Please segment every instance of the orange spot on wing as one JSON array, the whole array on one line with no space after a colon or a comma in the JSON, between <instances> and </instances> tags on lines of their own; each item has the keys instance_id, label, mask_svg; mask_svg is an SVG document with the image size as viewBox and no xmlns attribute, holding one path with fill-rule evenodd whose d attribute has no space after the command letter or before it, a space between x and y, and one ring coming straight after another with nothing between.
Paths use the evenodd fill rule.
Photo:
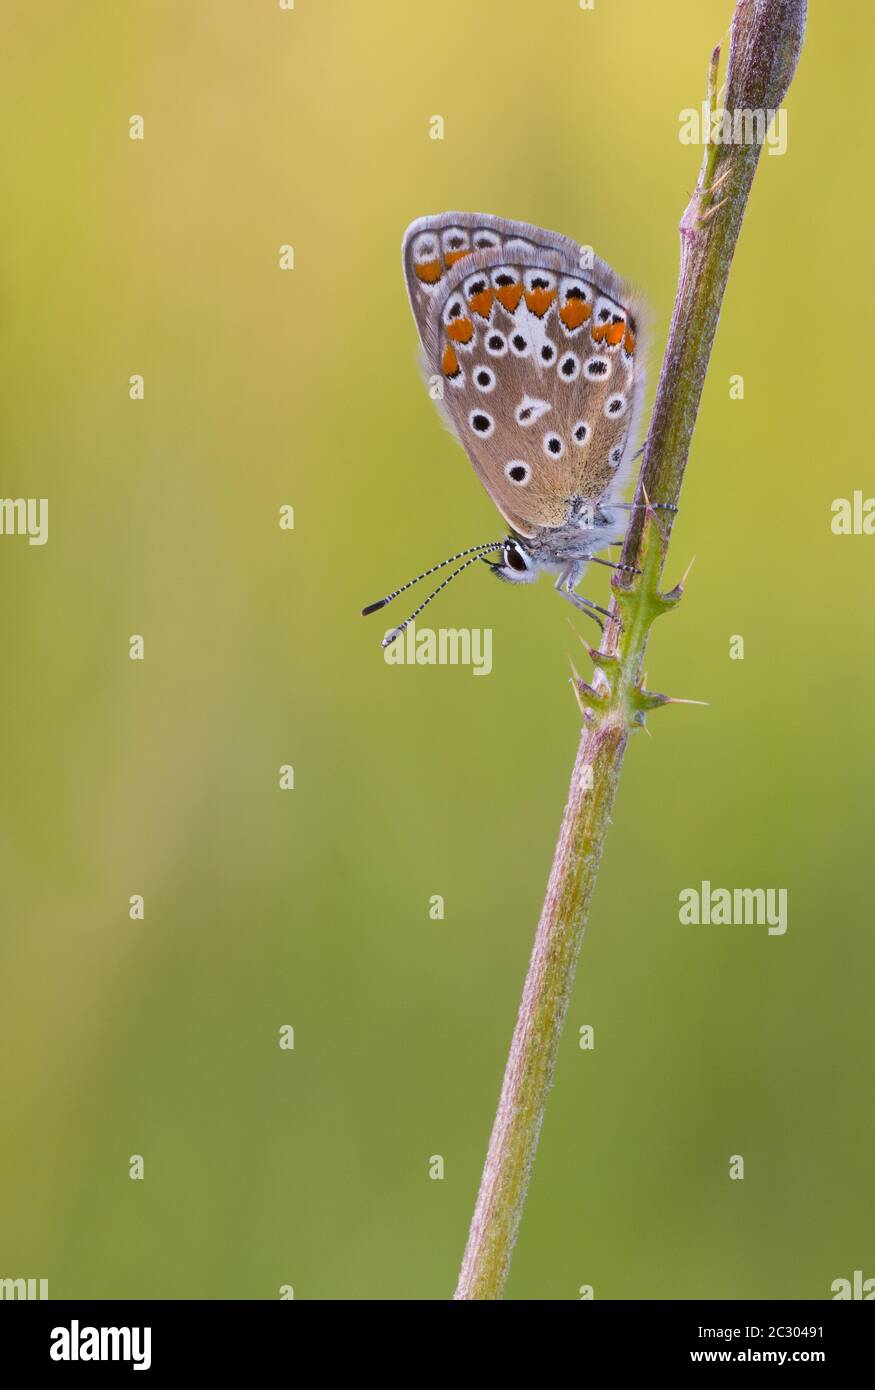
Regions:
<instances>
[{"instance_id":1,"label":"orange spot on wing","mask_svg":"<svg viewBox=\"0 0 875 1390\"><path fill-rule=\"evenodd\" d=\"M435 284L441 277L443 272L440 260L436 260L428 262L413 265L416 276L419 280L427 284Z\"/></svg>"},{"instance_id":2,"label":"orange spot on wing","mask_svg":"<svg viewBox=\"0 0 875 1390\"><path fill-rule=\"evenodd\" d=\"M539 317L543 317L552 304L556 297L556 290L538 288L531 291L526 291L525 297L528 308Z\"/></svg>"},{"instance_id":3,"label":"orange spot on wing","mask_svg":"<svg viewBox=\"0 0 875 1390\"><path fill-rule=\"evenodd\" d=\"M448 269L458 261L471 254L469 249L446 252L444 258Z\"/></svg>"},{"instance_id":4,"label":"orange spot on wing","mask_svg":"<svg viewBox=\"0 0 875 1390\"><path fill-rule=\"evenodd\" d=\"M617 346L623 338L625 330L625 325L622 321L618 323L613 323L608 326L606 334L607 341L610 346Z\"/></svg>"},{"instance_id":5,"label":"orange spot on wing","mask_svg":"<svg viewBox=\"0 0 875 1390\"><path fill-rule=\"evenodd\" d=\"M474 334L474 329L470 319L464 318L455 318L446 328L446 335L455 342L466 344L470 342Z\"/></svg>"},{"instance_id":6,"label":"orange spot on wing","mask_svg":"<svg viewBox=\"0 0 875 1390\"><path fill-rule=\"evenodd\" d=\"M594 343L599 343L605 341L609 327L608 323L592 327L591 336Z\"/></svg>"},{"instance_id":7,"label":"orange spot on wing","mask_svg":"<svg viewBox=\"0 0 875 1390\"><path fill-rule=\"evenodd\" d=\"M451 378L457 375L459 371L459 365L457 356L455 351L451 344L447 344L444 349L442 360L442 368L444 375Z\"/></svg>"},{"instance_id":8,"label":"orange spot on wing","mask_svg":"<svg viewBox=\"0 0 875 1390\"><path fill-rule=\"evenodd\" d=\"M511 314L515 312L520 302L523 292L523 286L519 283L499 287L495 290L496 297L505 309Z\"/></svg>"},{"instance_id":9,"label":"orange spot on wing","mask_svg":"<svg viewBox=\"0 0 875 1390\"><path fill-rule=\"evenodd\" d=\"M579 327L588 320L591 315L592 309L590 305L581 299L571 298L560 310L560 319L566 327L572 330Z\"/></svg>"},{"instance_id":10,"label":"orange spot on wing","mask_svg":"<svg viewBox=\"0 0 875 1390\"><path fill-rule=\"evenodd\" d=\"M627 327L624 340L624 347L626 352L630 355L634 353L636 341L635 336L631 329Z\"/></svg>"},{"instance_id":11,"label":"orange spot on wing","mask_svg":"<svg viewBox=\"0 0 875 1390\"><path fill-rule=\"evenodd\" d=\"M489 319L491 312L493 300L493 292L490 288L483 291L472 296L468 302L470 310L485 319Z\"/></svg>"}]
</instances>

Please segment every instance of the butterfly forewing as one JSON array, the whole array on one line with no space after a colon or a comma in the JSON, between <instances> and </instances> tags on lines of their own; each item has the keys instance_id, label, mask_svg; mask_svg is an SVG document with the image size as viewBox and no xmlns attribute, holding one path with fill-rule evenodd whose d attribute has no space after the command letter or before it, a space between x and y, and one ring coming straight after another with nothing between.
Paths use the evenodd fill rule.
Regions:
<instances>
[{"instance_id":1,"label":"butterfly forewing","mask_svg":"<svg viewBox=\"0 0 875 1390\"><path fill-rule=\"evenodd\" d=\"M643 381L639 306L628 286L606 265L558 234L484 215L451 213L414 222L404 238L404 265L411 302L431 374L442 381L444 407L483 484L509 524L525 537L565 523L573 506L615 496L632 450Z\"/></svg>"}]
</instances>

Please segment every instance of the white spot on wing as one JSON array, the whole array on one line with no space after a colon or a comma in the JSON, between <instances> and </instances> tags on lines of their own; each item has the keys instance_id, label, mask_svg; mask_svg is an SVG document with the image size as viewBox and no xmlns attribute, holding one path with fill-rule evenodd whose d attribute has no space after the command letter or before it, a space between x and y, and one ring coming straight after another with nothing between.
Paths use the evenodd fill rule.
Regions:
<instances>
[{"instance_id":1,"label":"white spot on wing","mask_svg":"<svg viewBox=\"0 0 875 1390\"><path fill-rule=\"evenodd\" d=\"M530 427L552 408L550 402L537 398L533 398L526 394L515 410L515 417L517 424L524 428Z\"/></svg>"},{"instance_id":2,"label":"white spot on wing","mask_svg":"<svg viewBox=\"0 0 875 1390\"><path fill-rule=\"evenodd\" d=\"M528 482L531 475L531 469L528 463L522 460L512 460L505 465L505 473L509 480L516 486L525 486Z\"/></svg>"}]
</instances>

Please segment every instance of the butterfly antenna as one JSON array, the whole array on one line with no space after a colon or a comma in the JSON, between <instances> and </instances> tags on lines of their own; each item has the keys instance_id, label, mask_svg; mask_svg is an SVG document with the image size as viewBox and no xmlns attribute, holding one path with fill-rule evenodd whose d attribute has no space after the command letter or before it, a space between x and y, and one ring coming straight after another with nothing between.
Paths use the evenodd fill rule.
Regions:
<instances>
[{"instance_id":1,"label":"butterfly antenna","mask_svg":"<svg viewBox=\"0 0 875 1390\"><path fill-rule=\"evenodd\" d=\"M386 648L394 642L416 618L431 601L453 580L466 569L483 557L483 552L473 555L441 582L438 586L402 623L387 634L381 641L381 647ZM498 543L489 547L490 549L501 548L502 543Z\"/></svg>"},{"instance_id":2,"label":"butterfly antenna","mask_svg":"<svg viewBox=\"0 0 875 1390\"><path fill-rule=\"evenodd\" d=\"M421 574L380 600L365 607L361 614L365 616L384 607L395 598L417 583L439 570L469 555L485 553L501 549L504 542L489 542L468 548L429 568Z\"/></svg>"}]
</instances>

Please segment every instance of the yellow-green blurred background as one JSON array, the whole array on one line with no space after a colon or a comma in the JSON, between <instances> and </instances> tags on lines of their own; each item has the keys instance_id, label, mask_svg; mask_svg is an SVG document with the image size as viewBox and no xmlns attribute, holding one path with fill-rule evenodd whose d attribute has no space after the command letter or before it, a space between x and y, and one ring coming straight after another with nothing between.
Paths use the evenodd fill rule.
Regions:
<instances>
[{"instance_id":1,"label":"yellow-green blurred background","mask_svg":"<svg viewBox=\"0 0 875 1390\"><path fill-rule=\"evenodd\" d=\"M677 278L677 227L701 154L678 140L679 111L702 101L709 52L729 24L731 0L550 0L546 3L299 0L153 0L41 6L9 0L3 10L0 302L4 495L50 499L49 544L0 539L3 610L0 1276L48 1277L51 1297L278 1298L447 1298L454 1287L580 723L567 678L579 622L546 582L518 591L472 569L432 610L431 626L493 628L494 671L386 665L377 642L386 624L357 610L431 562L501 531L494 511L422 387L398 254L406 223L424 213L467 207L529 220L583 240L646 290L654 312L651 397ZM650 685L711 703L659 712L630 746L507 1296L569 1300L588 1282L598 1298L826 1298L835 1277L875 1274L871 1242L873 605L873 538L832 535L832 499L875 492L870 450L871 193L861 166L873 21L860 7L816 5L788 104L788 152L761 161L721 320L669 564L672 580L697 556L683 608L654 632ZM678 892L700 883L789 889L789 929L680 927ZM128 660L130 635L145 636L145 661ZM745 1181L728 1180L730 1155L745 1156ZM145 921L129 920L130 895L145 895ZM280 245L294 245L295 270L278 269ZM445 896L446 920L429 920L432 894ZM280 505L295 507L295 530L279 530ZM583 1023L596 1028L592 1053L576 1044ZM279 1050L281 1025L295 1027L295 1051ZM130 1155L144 1156L145 1180L129 1180ZM145 140L128 139L131 115L145 118ZM129 377L140 373L146 399L129 400ZM732 635L745 637L745 660L729 660ZM446 122L444 142L428 139L433 114ZM284 763L294 765L294 791L277 786ZM433 1154L445 1158L444 1181L427 1176ZM584 588L604 600L604 570Z\"/></svg>"}]
</instances>

